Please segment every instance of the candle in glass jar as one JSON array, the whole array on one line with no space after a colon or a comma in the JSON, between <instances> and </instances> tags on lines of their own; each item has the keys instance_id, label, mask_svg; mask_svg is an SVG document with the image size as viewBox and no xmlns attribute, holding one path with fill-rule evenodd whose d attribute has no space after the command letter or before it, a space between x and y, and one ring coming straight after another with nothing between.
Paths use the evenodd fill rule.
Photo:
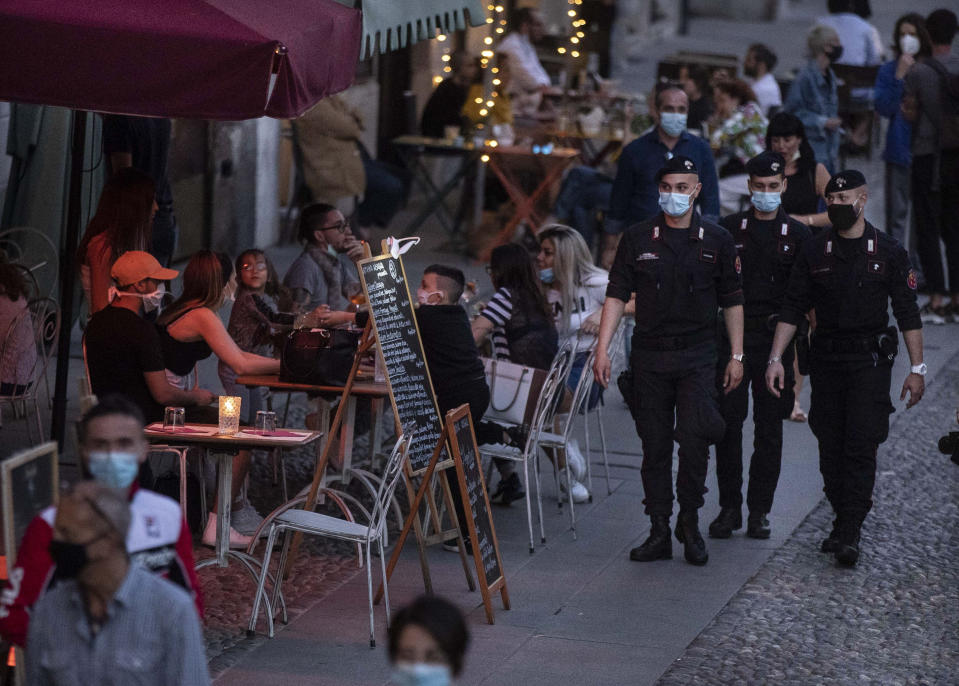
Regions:
<instances>
[{"instance_id":1,"label":"candle in glass jar","mask_svg":"<svg viewBox=\"0 0 959 686\"><path fill-rule=\"evenodd\" d=\"M241 407L241 398L236 396L219 396L219 434L232 435L237 433L239 429L239 422Z\"/></svg>"}]
</instances>

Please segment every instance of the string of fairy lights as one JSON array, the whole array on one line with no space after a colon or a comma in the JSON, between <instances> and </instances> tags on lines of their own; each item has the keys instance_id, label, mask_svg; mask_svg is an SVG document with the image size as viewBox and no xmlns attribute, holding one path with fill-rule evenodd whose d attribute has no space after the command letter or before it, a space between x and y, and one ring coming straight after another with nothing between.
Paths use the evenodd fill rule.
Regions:
<instances>
[{"instance_id":1,"label":"string of fairy lights","mask_svg":"<svg viewBox=\"0 0 959 686\"><path fill-rule=\"evenodd\" d=\"M507 24L504 5L499 4L490 4L486 6L489 13L485 21L492 29L492 35L488 35L483 38L484 49L480 52L480 66L483 71L489 69L490 77L483 76L484 92L482 97L475 98L474 103L481 106L478 113L485 121L496 106L499 94L498 88L501 84L498 67L491 64L495 54L492 48L494 41L505 33ZM566 45L557 46L557 52L561 55L567 55L574 60L581 57L580 44L585 37L586 20L581 17L578 8L582 4L582 0L566 0L570 7L567 11L570 27ZM452 70L452 45L448 35L438 30L436 40L444 46L440 58L442 64L441 73L435 74L432 79L433 85L437 87ZM487 140L486 145L496 148L497 140ZM481 121L475 127L480 130L485 129L485 124ZM483 154L482 161L487 162L489 157Z\"/></svg>"}]
</instances>

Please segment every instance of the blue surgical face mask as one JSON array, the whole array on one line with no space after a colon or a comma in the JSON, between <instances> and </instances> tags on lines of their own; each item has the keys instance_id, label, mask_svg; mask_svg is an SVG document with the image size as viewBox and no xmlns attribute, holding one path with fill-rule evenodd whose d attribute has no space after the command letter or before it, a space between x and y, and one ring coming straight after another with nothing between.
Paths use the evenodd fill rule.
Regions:
<instances>
[{"instance_id":1,"label":"blue surgical face mask","mask_svg":"<svg viewBox=\"0 0 959 686\"><path fill-rule=\"evenodd\" d=\"M753 191L751 195L751 201L754 207L760 212L766 213L776 211L781 204L781 192L769 192Z\"/></svg>"},{"instance_id":2,"label":"blue surgical face mask","mask_svg":"<svg viewBox=\"0 0 959 686\"><path fill-rule=\"evenodd\" d=\"M665 133L674 137L679 136L687 127L687 113L664 112L660 114L660 125Z\"/></svg>"},{"instance_id":3,"label":"blue surgical face mask","mask_svg":"<svg viewBox=\"0 0 959 686\"><path fill-rule=\"evenodd\" d=\"M552 268L547 268L539 270L539 277L541 281L545 284L549 284L553 283L554 279L554 273Z\"/></svg>"},{"instance_id":4,"label":"blue surgical face mask","mask_svg":"<svg viewBox=\"0 0 959 686\"><path fill-rule=\"evenodd\" d=\"M394 667L391 677L391 683L397 686L449 686L452 682L452 673L450 667L446 665L423 663L397 663Z\"/></svg>"},{"instance_id":5,"label":"blue surgical face mask","mask_svg":"<svg viewBox=\"0 0 959 686\"><path fill-rule=\"evenodd\" d=\"M90 472L96 481L111 488L124 489L129 488L138 475L139 469L138 457L136 453L116 451L109 452L101 451L96 451L88 453L88 463Z\"/></svg>"},{"instance_id":6,"label":"blue surgical face mask","mask_svg":"<svg viewBox=\"0 0 959 686\"><path fill-rule=\"evenodd\" d=\"M674 217L678 217L687 213L691 206L691 194L675 193L668 193L660 192L659 197L659 205L665 214Z\"/></svg>"},{"instance_id":7,"label":"blue surgical face mask","mask_svg":"<svg viewBox=\"0 0 959 686\"><path fill-rule=\"evenodd\" d=\"M338 257L338 252L336 248L330 244L327 244L327 246L326 251L328 255L334 258Z\"/></svg>"}]
</instances>

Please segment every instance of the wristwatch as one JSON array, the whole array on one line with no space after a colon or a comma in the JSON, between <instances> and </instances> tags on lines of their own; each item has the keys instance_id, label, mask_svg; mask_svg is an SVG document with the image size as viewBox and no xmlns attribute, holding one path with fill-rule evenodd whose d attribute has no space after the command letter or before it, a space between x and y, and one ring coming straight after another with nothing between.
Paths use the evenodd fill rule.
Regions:
<instances>
[{"instance_id":1,"label":"wristwatch","mask_svg":"<svg viewBox=\"0 0 959 686\"><path fill-rule=\"evenodd\" d=\"M732 359L738 362L742 363L744 359L744 354L742 353L738 353L740 354L735 354L731 355L731 359Z\"/></svg>"},{"instance_id":2,"label":"wristwatch","mask_svg":"<svg viewBox=\"0 0 959 686\"><path fill-rule=\"evenodd\" d=\"M927 365L924 363L919 363L921 364L911 366L911 373L916 374L924 377L927 373Z\"/></svg>"}]
</instances>

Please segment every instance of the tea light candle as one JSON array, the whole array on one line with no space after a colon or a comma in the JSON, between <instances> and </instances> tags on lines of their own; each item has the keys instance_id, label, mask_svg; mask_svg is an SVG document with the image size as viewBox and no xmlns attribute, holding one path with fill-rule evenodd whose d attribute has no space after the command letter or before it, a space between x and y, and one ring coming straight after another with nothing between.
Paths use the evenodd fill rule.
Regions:
<instances>
[{"instance_id":1,"label":"tea light candle","mask_svg":"<svg viewBox=\"0 0 959 686\"><path fill-rule=\"evenodd\" d=\"M231 435L236 434L239 430L239 423L241 407L241 397L233 396L219 396L219 434Z\"/></svg>"}]
</instances>

